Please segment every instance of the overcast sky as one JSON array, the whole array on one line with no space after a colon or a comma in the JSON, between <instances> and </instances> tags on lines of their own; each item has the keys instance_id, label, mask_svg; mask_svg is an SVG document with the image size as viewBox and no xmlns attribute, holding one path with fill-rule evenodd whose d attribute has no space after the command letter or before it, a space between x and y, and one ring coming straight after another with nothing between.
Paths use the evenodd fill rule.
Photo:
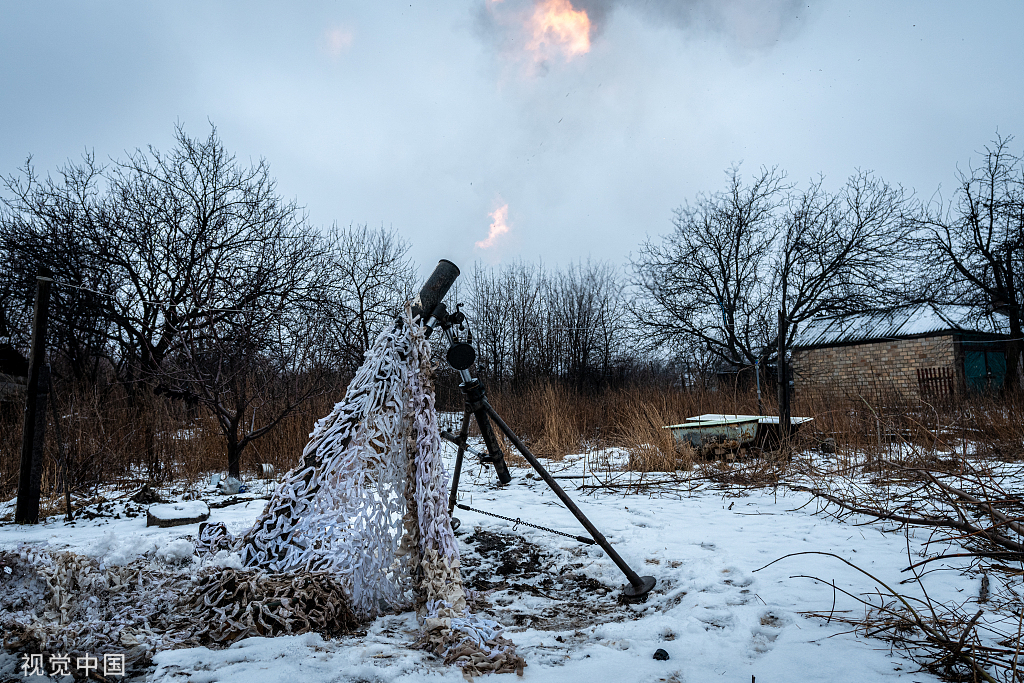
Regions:
<instances>
[{"instance_id":1,"label":"overcast sky","mask_svg":"<svg viewBox=\"0 0 1024 683\"><path fill-rule=\"evenodd\" d=\"M31 154L39 171L49 171L87 149L106 159L146 145L168 149L178 120L192 136L205 137L213 121L225 145L241 159L266 157L282 193L306 206L314 223L391 225L407 238L425 275L442 256L462 265L542 258L552 266L590 257L622 265L643 240L670 231L672 210L701 192L722 189L727 167L739 162L748 175L762 165L778 165L800 183L822 172L833 189L860 167L929 197L941 186L952 189L956 173L998 132L1024 136L1024 1L963 2L932 0L813 0L500 0L434 0L430 2L68 2L3 0L0 31L0 173L11 173ZM492 224L509 228L488 239Z\"/></svg>"}]
</instances>

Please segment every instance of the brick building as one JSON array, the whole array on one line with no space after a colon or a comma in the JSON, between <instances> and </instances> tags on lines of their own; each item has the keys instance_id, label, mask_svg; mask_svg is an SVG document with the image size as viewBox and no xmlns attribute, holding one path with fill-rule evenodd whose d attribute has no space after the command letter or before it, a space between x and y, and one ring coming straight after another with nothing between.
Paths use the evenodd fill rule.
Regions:
<instances>
[{"instance_id":1,"label":"brick building","mask_svg":"<svg viewBox=\"0 0 1024 683\"><path fill-rule=\"evenodd\" d=\"M923 303L904 306L890 311L817 318L800 329L792 347L793 386L796 394L815 389L830 389L853 395L876 398L898 394L905 397L940 398L958 394L964 391L994 391L1002 386L1005 373L1005 335L997 317L972 315L972 311L964 306L939 306Z\"/></svg>"}]
</instances>

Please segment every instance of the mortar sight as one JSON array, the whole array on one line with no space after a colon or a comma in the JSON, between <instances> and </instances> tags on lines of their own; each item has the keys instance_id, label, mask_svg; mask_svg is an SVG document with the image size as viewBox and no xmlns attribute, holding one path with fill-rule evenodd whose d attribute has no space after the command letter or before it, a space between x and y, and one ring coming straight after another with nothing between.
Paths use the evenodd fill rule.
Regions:
<instances>
[{"instance_id":1,"label":"mortar sight","mask_svg":"<svg viewBox=\"0 0 1024 683\"><path fill-rule=\"evenodd\" d=\"M460 273L459 269L454 263L442 258L413 301L412 306L413 317L419 316L421 324L426 325Z\"/></svg>"}]
</instances>

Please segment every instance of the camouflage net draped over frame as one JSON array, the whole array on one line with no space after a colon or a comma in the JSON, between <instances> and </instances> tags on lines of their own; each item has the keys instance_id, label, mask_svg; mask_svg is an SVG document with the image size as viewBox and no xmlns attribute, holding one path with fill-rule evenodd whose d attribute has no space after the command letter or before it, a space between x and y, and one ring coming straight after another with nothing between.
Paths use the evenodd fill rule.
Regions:
<instances>
[{"instance_id":1,"label":"camouflage net draped over frame","mask_svg":"<svg viewBox=\"0 0 1024 683\"><path fill-rule=\"evenodd\" d=\"M430 372L430 346L407 306L401 322L379 336L334 412L317 422L300 466L288 473L242 543L242 563L271 572L328 571L343 588L357 617L365 619L416 605L423 630L419 643L470 674L488 671L521 673L524 663L511 642L501 637L498 623L469 613L461 579L459 555L447 506L447 476L442 462ZM204 542L211 543L218 532L211 528Z\"/></svg>"},{"instance_id":2,"label":"camouflage net draped over frame","mask_svg":"<svg viewBox=\"0 0 1024 683\"><path fill-rule=\"evenodd\" d=\"M227 645L247 636L313 632L329 635L351 632L357 620L416 606L423 629L417 645L462 668L464 674L521 671L525 664L496 623L468 612L460 571L459 556L446 503L447 479L440 456L440 441L429 374L429 346L407 309L401 324L380 336L333 413L317 423L300 466L289 473L245 539L233 538L222 523L202 526L196 546L201 560L141 557L124 566L106 566L84 555L27 548L0 554L0 628L4 647L16 651L60 653L125 654L129 673L146 664L157 650L206 644ZM225 569L223 562L240 543L246 569Z\"/></svg>"}]
</instances>

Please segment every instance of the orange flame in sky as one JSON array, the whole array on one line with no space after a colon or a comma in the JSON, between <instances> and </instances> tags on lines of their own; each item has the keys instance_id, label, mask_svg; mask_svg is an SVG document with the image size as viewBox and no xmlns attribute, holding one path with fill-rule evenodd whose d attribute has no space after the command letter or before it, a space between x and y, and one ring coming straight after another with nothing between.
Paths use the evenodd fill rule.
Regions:
<instances>
[{"instance_id":1,"label":"orange flame in sky","mask_svg":"<svg viewBox=\"0 0 1024 683\"><path fill-rule=\"evenodd\" d=\"M485 249L492 247L496 239L501 235L508 232L510 228L507 223L508 211L508 204L505 204L488 215L494 220L490 225L489 235L486 239L475 243L476 248Z\"/></svg>"},{"instance_id":2,"label":"orange flame in sky","mask_svg":"<svg viewBox=\"0 0 1024 683\"><path fill-rule=\"evenodd\" d=\"M585 10L576 10L569 0L541 0L536 3L530 23L532 38L527 45L528 49L540 55L547 48L553 47L559 49L569 59L589 52L591 23Z\"/></svg>"}]
</instances>

